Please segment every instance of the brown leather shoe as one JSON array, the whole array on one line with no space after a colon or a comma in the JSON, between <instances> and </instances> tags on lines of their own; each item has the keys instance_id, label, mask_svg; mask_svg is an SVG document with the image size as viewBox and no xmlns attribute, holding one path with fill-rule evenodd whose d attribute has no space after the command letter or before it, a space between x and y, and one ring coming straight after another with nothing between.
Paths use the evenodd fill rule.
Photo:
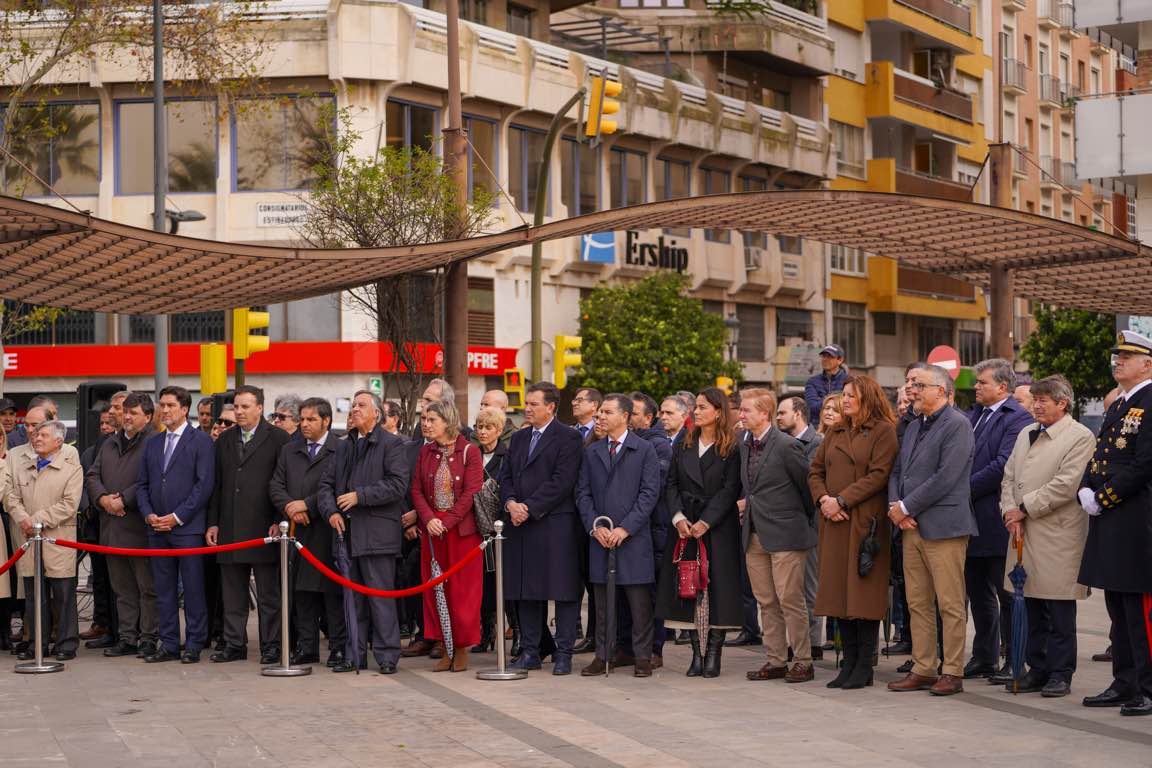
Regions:
<instances>
[{"instance_id":1,"label":"brown leather shoe","mask_svg":"<svg viewBox=\"0 0 1152 768\"><path fill-rule=\"evenodd\" d=\"M606 670L606 666L604 661L598 658L594 658L592 662L583 668L580 672L581 676L591 676L604 675Z\"/></svg>"},{"instance_id":2,"label":"brown leather shoe","mask_svg":"<svg viewBox=\"0 0 1152 768\"><path fill-rule=\"evenodd\" d=\"M453 660L444 653L438 660L433 669L434 672L443 672L451 670L453 662Z\"/></svg>"},{"instance_id":3,"label":"brown leather shoe","mask_svg":"<svg viewBox=\"0 0 1152 768\"><path fill-rule=\"evenodd\" d=\"M663 659L661 655L654 654L651 659L651 665L653 669L659 668L663 668Z\"/></svg>"},{"instance_id":4,"label":"brown leather shoe","mask_svg":"<svg viewBox=\"0 0 1152 768\"><path fill-rule=\"evenodd\" d=\"M797 683L806 682L814 680L814 670L812 664L798 663L792 666L783 677L786 683Z\"/></svg>"},{"instance_id":5,"label":"brown leather shoe","mask_svg":"<svg viewBox=\"0 0 1152 768\"><path fill-rule=\"evenodd\" d=\"M788 674L788 670L786 666L773 667L770 663L765 663L760 669L746 673L746 678L751 681L756 681L782 679Z\"/></svg>"},{"instance_id":6,"label":"brown leather shoe","mask_svg":"<svg viewBox=\"0 0 1152 768\"><path fill-rule=\"evenodd\" d=\"M455 655L451 658L450 669L453 672L460 672L468 670L469 662L469 647L465 646L456 649Z\"/></svg>"},{"instance_id":7,"label":"brown leather shoe","mask_svg":"<svg viewBox=\"0 0 1152 768\"><path fill-rule=\"evenodd\" d=\"M612 661L612 665L613 669L628 666L632 666L636 661L634 657L621 651L617 651Z\"/></svg>"},{"instance_id":8,"label":"brown leather shoe","mask_svg":"<svg viewBox=\"0 0 1152 768\"><path fill-rule=\"evenodd\" d=\"M79 638L82 640L90 640L102 637L110 633L107 628L93 623L88 630L79 634Z\"/></svg>"},{"instance_id":9,"label":"brown leather shoe","mask_svg":"<svg viewBox=\"0 0 1152 768\"><path fill-rule=\"evenodd\" d=\"M643 678L651 677L653 666L650 660L635 659L634 677Z\"/></svg>"},{"instance_id":10,"label":"brown leather shoe","mask_svg":"<svg viewBox=\"0 0 1152 768\"><path fill-rule=\"evenodd\" d=\"M944 674L939 677L935 684L930 687L930 694L938 696L948 696L963 692L963 679L959 676Z\"/></svg>"},{"instance_id":11,"label":"brown leather shoe","mask_svg":"<svg viewBox=\"0 0 1152 768\"><path fill-rule=\"evenodd\" d=\"M443 642L437 641L428 654L431 659L439 659L444 658L446 651Z\"/></svg>"},{"instance_id":12,"label":"brown leather shoe","mask_svg":"<svg viewBox=\"0 0 1152 768\"><path fill-rule=\"evenodd\" d=\"M433 641L423 640L414 640L405 648L401 652L402 657L410 658L429 655L434 646Z\"/></svg>"},{"instance_id":13,"label":"brown leather shoe","mask_svg":"<svg viewBox=\"0 0 1152 768\"><path fill-rule=\"evenodd\" d=\"M902 680L890 682L887 687L889 691L901 692L929 690L937 683L938 678L934 677L927 677L910 672Z\"/></svg>"}]
</instances>

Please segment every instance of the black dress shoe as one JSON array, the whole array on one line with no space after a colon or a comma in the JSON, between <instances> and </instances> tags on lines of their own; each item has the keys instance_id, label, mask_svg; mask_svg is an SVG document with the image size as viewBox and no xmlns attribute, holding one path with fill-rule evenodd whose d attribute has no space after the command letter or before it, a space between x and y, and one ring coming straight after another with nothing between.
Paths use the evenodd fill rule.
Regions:
<instances>
[{"instance_id":1,"label":"black dress shoe","mask_svg":"<svg viewBox=\"0 0 1152 768\"><path fill-rule=\"evenodd\" d=\"M280 646L274 645L270 645L261 651L260 663L262 664L269 665L278 663L281 659L281 651Z\"/></svg>"},{"instance_id":2,"label":"black dress shoe","mask_svg":"<svg viewBox=\"0 0 1152 768\"><path fill-rule=\"evenodd\" d=\"M176 661L180 659L179 654L160 649L144 659L145 663L161 663L165 662Z\"/></svg>"},{"instance_id":3,"label":"black dress shoe","mask_svg":"<svg viewBox=\"0 0 1152 768\"><path fill-rule=\"evenodd\" d=\"M973 658L966 665L963 671L963 679L985 678L997 673L998 670L994 664L988 664Z\"/></svg>"},{"instance_id":4,"label":"black dress shoe","mask_svg":"<svg viewBox=\"0 0 1152 768\"><path fill-rule=\"evenodd\" d=\"M1071 692L1070 683L1057 678L1051 678L1044 686L1041 692L1042 697L1047 698L1056 698L1066 696Z\"/></svg>"},{"instance_id":5,"label":"black dress shoe","mask_svg":"<svg viewBox=\"0 0 1152 768\"><path fill-rule=\"evenodd\" d=\"M910 641L900 640L888 645L884 652L885 656L907 655L911 653L912 649L912 645Z\"/></svg>"},{"instance_id":6,"label":"black dress shoe","mask_svg":"<svg viewBox=\"0 0 1152 768\"><path fill-rule=\"evenodd\" d=\"M690 644L690 635L688 630L684 630L682 629L677 632L674 643L676 645L686 645Z\"/></svg>"},{"instance_id":7,"label":"black dress shoe","mask_svg":"<svg viewBox=\"0 0 1152 768\"><path fill-rule=\"evenodd\" d=\"M1133 698L1128 695L1124 695L1110 688L1094 696L1085 697L1082 702L1083 706L1090 707L1123 707Z\"/></svg>"},{"instance_id":8,"label":"black dress shoe","mask_svg":"<svg viewBox=\"0 0 1152 768\"><path fill-rule=\"evenodd\" d=\"M182 652L180 659L181 663L186 664L192 664L199 663L201 658L201 651L197 650L186 650Z\"/></svg>"},{"instance_id":9,"label":"black dress shoe","mask_svg":"<svg viewBox=\"0 0 1152 768\"><path fill-rule=\"evenodd\" d=\"M1120 710L1120 714L1124 716L1147 716L1152 715L1152 698L1145 696L1140 696L1123 705Z\"/></svg>"},{"instance_id":10,"label":"black dress shoe","mask_svg":"<svg viewBox=\"0 0 1152 768\"><path fill-rule=\"evenodd\" d=\"M299 665L318 663L320 660L318 654L314 653L305 653L298 651L290 656L290 664L294 666Z\"/></svg>"},{"instance_id":11,"label":"black dress shoe","mask_svg":"<svg viewBox=\"0 0 1152 768\"><path fill-rule=\"evenodd\" d=\"M106 634L96 638L89 640L84 643L84 647L88 649L105 649L113 647L116 645L117 641L111 634Z\"/></svg>"},{"instance_id":12,"label":"black dress shoe","mask_svg":"<svg viewBox=\"0 0 1152 768\"><path fill-rule=\"evenodd\" d=\"M72 650L68 650L66 651L60 651L55 654L55 659L62 662L74 660L76 657L76 651Z\"/></svg>"},{"instance_id":13,"label":"black dress shoe","mask_svg":"<svg viewBox=\"0 0 1152 768\"><path fill-rule=\"evenodd\" d=\"M1005 663L1001 668L987 678L987 682L992 685L1005 685L1010 683L1014 680L1010 664Z\"/></svg>"},{"instance_id":14,"label":"black dress shoe","mask_svg":"<svg viewBox=\"0 0 1152 768\"><path fill-rule=\"evenodd\" d=\"M735 636L724 641L726 646L757 646L762 645L762 638L743 630Z\"/></svg>"},{"instance_id":15,"label":"black dress shoe","mask_svg":"<svg viewBox=\"0 0 1152 768\"><path fill-rule=\"evenodd\" d=\"M392 662L385 662L380 664L380 674L385 675L391 675L397 673L397 667L396 663Z\"/></svg>"},{"instance_id":16,"label":"black dress shoe","mask_svg":"<svg viewBox=\"0 0 1152 768\"><path fill-rule=\"evenodd\" d=\"M1041 692L1045 687L1047 682L1045 678L1034 676L1030 671L1017 681L1013 681L1005 684L1005 691L1012 693L1030 693Z\"/></svg>"},{"instance_id":17,"label":"black dress shoe","mask_svg":"<svg viewBox=\"0 0 1152 768\"><path fill-rule=\"evenodd\" d=\"M103 655L106 657L112 657L135 656L139 651L139 646L135 645L123 640L122 640L115 645L104 650Z\"/></svg>"},{"instance_id":18,"label":"black dress shoe","mask_svg":"<svg viewBox=\"0 0 1152 768\"><path fill-rule=\"evenodd\" d=\"M1102 653L1093 654L1091 658L1093 662L1113 662L1112 647L1110 646Z\"/></svg>"},{"instance_id":19,"label":"black dress shoe","mask_svg":"<svg viewBox=\"0 0 1152 768\"><path fill-rule=\"evenodd\" d=\"M345 658L344 653L338 650L334 650L330 652L325 664L329 668L333 668L344 662Z\"/></svg>"},{"instance_id":20,"label":"black dress shoe","mask_svg":"<svg viewBox=\"0 0 1152 768\"><path fill-rule=\"evenodd\" d=\"M215 652L209 657L211 662L218 663L224 663L245 660L247 657L247 651L246 647L226 647L224 650Z\"/></svg>"},{"instance_id":21,"label":"black dress shoe","mask_svg":"<svg viewBox=\"0 0 1152 768\"><path fill-rule=\"evenodd\" d=\"M331 667L332 672L337 673L356 672L357 668L355 664L345 659L341 659L340 661Z\"/></svg>"},{"instance_id":22,"label":"black dress shoe","mask_svg":"<svg viewBox=\"0 0 1152 768\"><path fill-rule=\"evenodd\" d=\"M17 659L21 661L35 660L35 651L29 647L26 647L16 653ZM45 653L46 657L49 654Z\"/></svg>"},{"instance_id":23,"label":"black dress shoe","mask_svg":"<svg viewBox=\"0 0 1152 768\"><path fill-rule=\"evenodd\" d=\"M912 660L910 659L898 666L896 672L903 674L907 674L911 673L914 664Z\"/></svg>"},{"instance_id":24,"label":"black dress shoe","mask_svg":"<svg viewBox=\"0 0 1152 768\"><path fill-rule=\"evenodd\" d=\"M573 647L572 653L575 654L594 653L596 649L596 644L594 636L591 635L587 636Z\"/></svg>"},{"instance_id":25,"label":"black dress shoe","mask_svg":"<svg viewBox=\"0 0 1152 768\"><path fill-rule=\"evenodd\" d=\"M227 650L228 646L226 641L221 637L216 640L214 646L213 650L218 652Z\"/></svg>"}]
</instances>

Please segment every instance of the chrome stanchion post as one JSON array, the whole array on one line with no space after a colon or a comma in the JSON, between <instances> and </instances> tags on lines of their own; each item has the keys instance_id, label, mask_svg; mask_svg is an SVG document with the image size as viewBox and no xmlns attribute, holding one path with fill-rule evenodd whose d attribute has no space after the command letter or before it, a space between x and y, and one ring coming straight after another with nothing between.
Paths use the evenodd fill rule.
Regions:
<instances>
[{"instance_id":1,"label":"chrome stanchion post","mask_svg":"<svg viewBox=\"0 0 1152 768\"><path fill-rule=\"evenodd\" d=\"M289 524L283 520L279 525L280 567L281 609L281 662L279 666L274 665L262 668L262 675L269 676L301 676L310 674L312 670L311 666L292 667L290 663L289 592L289 551L290 543L288 534Z\"/></svg>"},{"instance_id":2,"label":"chrome stanchion post","mask_svg":"<svg viewBox=\"0 0 1152 768\"><path fill-rule=\"evenodd\" d=\"M497 653L497 668L493 670L482 670L477 672L477 678L483 680L515 680L527 677L527 670L507 669L506 660L506 636L502 546L505 539L502 534L505 523L497 519L494 523L495 568L496 594L496 630L495 645Z\"/></svg>"},{"instance_id":3,"label":"chrome stanchion post","mask_svg":"<svg viewBox=\"0 0 1152 768\"><path fill-rule=\"evenodd\" d=\"M34 523L34 529L35 533L32 539L34 559L34 635L31 639L35 646L35 661L20 663L15 666L15 673L34 674L52 673L62 671L65 665L57 661L45 661L43 655L43 625L42 618L43 582L44 578L43 567L43 523Z\"/></svg>"}]
</instances>

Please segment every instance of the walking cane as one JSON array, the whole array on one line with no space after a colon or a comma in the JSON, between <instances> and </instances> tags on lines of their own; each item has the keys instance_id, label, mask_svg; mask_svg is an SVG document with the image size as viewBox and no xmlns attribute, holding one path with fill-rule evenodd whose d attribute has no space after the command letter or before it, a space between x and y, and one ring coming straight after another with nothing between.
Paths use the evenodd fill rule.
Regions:
<instances>
[{"instance_id":1,"label":"walking cane","mask_svg":"<svg viewBox=\"0 0 1152 768\"><path fill-rule=\"evenodd\" d=\"M288 677L309 675L312 671L311 666L305 666L293 667L290 663L289 614L289 570L288 566L290 541L289 532L289 524L282 520L279 524L281 607L281 658L280 665L267 666L262 668L261 674L267 676L283 676Z\"/></svg>"},{"instance_id":2,"label":"walking cane","mask_svg":"<svg viewBox=\"0 0 1152 768\"><path fill-rule=\"evenodd\" d=\"M495 645L497 653L497 668L492 670L481 670L476 673L477 679L498 681L524 679L527 675L527 670L507 669L506 662L505 614L502 547L505 539L502 534L505 524L502 520L497 520L493 522L495 547L496 613L496 628Z\"/></svg>"},{"instance_id":3,"label":"walking cane","mask_svg":"<svg viewBox=\"0 0 1152 768\"><path fill-rule=\"evenodd\" d=\"M44 575L43 570L43 523L34 523L33 547L34 561L34 631L32 640L35 644L35 661L20 663L15 666L15 672L25 674L35 674L52 673L62 671L66 665L57 661L45 661L43 651L43 635L42 608Z\"/></svg>"}]
</instances>

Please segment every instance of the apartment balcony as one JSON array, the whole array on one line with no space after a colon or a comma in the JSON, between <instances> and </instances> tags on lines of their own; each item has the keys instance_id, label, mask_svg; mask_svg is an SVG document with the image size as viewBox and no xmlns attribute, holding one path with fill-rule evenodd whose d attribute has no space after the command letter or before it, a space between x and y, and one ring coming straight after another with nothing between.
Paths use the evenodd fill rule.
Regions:
<instances>
[{"instance_id":1,"label":"apartment balcony","mask_svg":"<svg viewBox=\"0 0 1152 768\"><path fill-rule=\"evenodd\" d=\"M903 168L897 168L895 175L895 187L897 192L966 202L972 202L972 191L968 185L944 177Z\"/></svg>"},{"instance_id":2,"label":"apartment balcony","mask_svg":"<svg viewBox=\"0 0 1152 768\"><path fill-rule=\"evenodd\" d=\"M1023 94L1027 92L1029 82L1031 78L1031 70L1021 61L1013 59L1002 59L1001 84L1005 93Z\"/></svg>"},{"instance_id":3,"label":"apartment balcony","mask_svg":"<svg viewBox=\"0 0 1152 768\"><path fill-rule=\"evenodd\" d=\"M1074 23L1074 11L1073 4L1067 0L1038 0L1037 15L1040 28L1049 30L1063 27L1072 28Z\"/></svg>"},{"instance_id":4,"label":"apartment balcony","mask_svg":"<svg viewBox=\"0 0 1152 768\"><path fill-rule=\"evenodd\" d=\"M932 81L898 69L890 62L880 61L866 64L866 116L870 118L891 118L966 141L976 140L973 122L973 103L969 95L938 86Z\"/></svg>"},{"instance_id":5,"label":"apartment balcony","mask_svg":"<svg viewBox=\"0 0 1152 768\"><path fill-rule=\"evenodd\" d=\"M969 7L957 4L948 0L894 0L898 4L910 8L934 20L967 34L972 34L972 11Z\"/></svg>"},{"instance_id":6,"label":"apartment balcony","mask_svg":"<svg viewBox=\"0 0 1152 768\"><path fill-rule=\"evenodd\" d=\"M1027 8L1027 0L1001 0L1003 10L1015 13L1025 11Z\"/></svg>"},{"instance_id":7,"label":"apartment balcony","mask_svg":"<svg viewBox=\"0 0 1152 768\"><path fill-rule=\"evenodd\" d=\"M1041 156L1039 160L1041 169L1040 180L1041 185L1053 189L1062 189L1068 187L1074 187L1079 184L1077 176L1075 163L1065 161L1060 158L1049 156Z\"/></svg>"},{"instance_id":8,"label":"apartment balcony","mask_svg":"<svg viewBox=\"0 0 1152 768\"><path fill-rule=\"evenodd\" d=\"M1041 74L1039 80L1039 91L1038 96L1039 102L1039 106L1046 109L1057 108L1062 108L1064 104L1065 84L1062 83L1060 79L1052 75L1046 74Z\"/></svg>"},{"instance_id":9,"label":"apartment balcony","mask_svg":"<svg viewBox=\"0 0 1152 768\"><path fill-rule=\"evenodd\" d=\"M1152 21L1152 0L1074 0L1074 27L1086 31L1091 35L1097 29L1108 36L1117 38L1125 45L1134 49L1139 47L1139 22Z\"/></svg>"},{"instance_id":10,"label":"apartment balcony","mask_svg":"<svg viewBox=\"0 0 1152 768\"><path fill-rule=\"evenodd\" d=\"M1152 174L1152 144L1147 139L1148 126L1152 124L1152 92L1133 94L1118 94L1081 98L1074 101L1074 113L1076 144L1076 176L1081 179L1118 179L1133 184L1133 177Z\"/></svg>"},{"instance_id":11,"label":"apartment balcony","mask_svg":"<svg viewBox=\"0 0 1152 768\"><path fill-rule=\"evenodd\" d=\"M973 34L975 24L971 8L946 0L863 0L865 20L873 24L894 26L898 32L906 32L931 38L933 47L947 47L958 53L980 53L979 41Z\"/></svg>"}]
</instances>

